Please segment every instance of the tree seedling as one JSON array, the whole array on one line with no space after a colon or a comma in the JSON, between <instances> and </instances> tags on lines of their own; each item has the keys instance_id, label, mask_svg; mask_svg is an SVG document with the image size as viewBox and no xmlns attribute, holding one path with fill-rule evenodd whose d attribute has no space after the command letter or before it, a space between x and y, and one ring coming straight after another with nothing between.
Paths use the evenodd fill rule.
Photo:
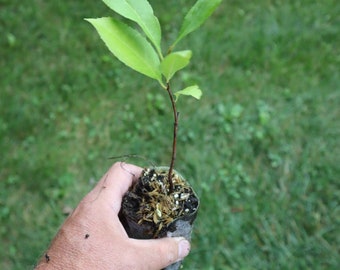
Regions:
<instances>
[{"instance_id":1,"label":"tree seedling","mask_svg":"<svg viewBox=\"0 0 340 270\"><path fill-rule=\"evenodd\" d=\"M173 51L179 42L190 33L198 29L214 11L222 0L198 0L191 8L184 18L176 39L167 49L165 55L161 47L162 33L159 21L147 0L102 0L106 5L131 23L127 24L122 20L110 17L85 19L93 25L108 48L116 58L132 69L158 82L161 88L167 92L171 103L174 121L173 132L172 150L169 168L148 168L144 170L139 180L123 198L121 217L122 222L130 237L139 238L152 238L181 235L190 238L191 225L196 216L198 205L198 199L188 183L174 169L176 157L177 135L179 114L176 105L177 100L182 96L190 96L197 99L201 99L202 91L197 85L191 85L174 93L171 87L171 82L174 76L189 64L192 56L192 50ZM180 264L176 264L173 268L166 269L177 269ZM190 232L185 228L190 225Z\"/></svg>"}]
</instances>

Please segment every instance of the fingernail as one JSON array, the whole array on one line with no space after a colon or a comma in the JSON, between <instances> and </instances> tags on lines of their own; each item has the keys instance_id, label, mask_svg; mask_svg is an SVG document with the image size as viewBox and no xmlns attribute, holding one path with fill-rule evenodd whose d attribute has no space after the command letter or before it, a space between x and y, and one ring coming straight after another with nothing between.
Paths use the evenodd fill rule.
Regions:
<instances>
[{"instance_id":1,"label":"fingernail","mask_svg":"<svg viewBox=\"0 0 340 270\"><path fill-rule=\"evenodd\" d=\"M180 259L182 259L188 255L190 250L190 245L189 241L188 241L184 239L182 240L180 240L179 245L178 254Z\"/></svg>"}]
</instances>

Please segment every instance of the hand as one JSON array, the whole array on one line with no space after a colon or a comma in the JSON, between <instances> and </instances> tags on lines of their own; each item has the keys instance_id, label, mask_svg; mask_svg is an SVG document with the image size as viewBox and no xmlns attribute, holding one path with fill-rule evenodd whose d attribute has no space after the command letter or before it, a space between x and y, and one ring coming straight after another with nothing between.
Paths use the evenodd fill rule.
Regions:
<instances>
[{"instance_id":1,"label":"hand","mask_svg":"<svg viewBox=\"0 0 340 270\"><path fill-rule=\"evenodd\" d=\"M123 269L143 269L158 270L184 258L189 253L190 245L188 241L183 238L167 238L147 240L138 240L129 238L126 233L118 217L123 196L142 171L140 167L120 162L114 164L98 183L95 188L86 195L74 211L66 220L55 237L45 255L40 261L36 269Z\"/></svg>"}]
</instances>

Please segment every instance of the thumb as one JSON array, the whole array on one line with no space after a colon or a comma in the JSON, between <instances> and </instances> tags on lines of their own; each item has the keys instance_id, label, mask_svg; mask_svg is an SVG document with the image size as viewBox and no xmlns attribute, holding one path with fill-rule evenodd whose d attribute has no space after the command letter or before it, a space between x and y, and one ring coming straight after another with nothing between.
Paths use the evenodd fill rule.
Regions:
<instances>
[{"instance_id":1,"label":"thumb","mask_svg":"<svg viewBox=\"0 0 340 270\"><path fill-rule=\"evenodd\" d=\"M171 237L166 237L166 238L146 240L142 240L130 239L136 243L134 243L136 248L135 258L135 262L139 264L138 269L143 269L158 270L166 267L176 262L181 260L189 254L190 248L190 243L185 238L179 237L169 238Z\"/></svg>"}]
</instances>

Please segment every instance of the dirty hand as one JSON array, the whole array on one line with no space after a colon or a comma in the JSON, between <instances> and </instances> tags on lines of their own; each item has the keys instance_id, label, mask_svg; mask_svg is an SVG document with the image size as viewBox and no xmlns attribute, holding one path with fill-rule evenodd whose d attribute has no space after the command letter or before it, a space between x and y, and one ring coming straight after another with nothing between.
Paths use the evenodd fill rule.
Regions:
<instances>
[{"instance_id":1,"label":"dirty hand","mask_svg":"<svg viewBox=\"0 0 340 270\"><path fill-rule=\"evenodd\" d=\"M35 269L143 269L158 270L184 258L189 253L190 245L188 241L182 238L167 238L147 240L138 240L129 238L118 218L119 213L123 196L131 185L138 177L143 169L139 167L129 164L119 162L114 164L98 183L94 189L87 194L79 204L73 213L68 217Z\"/></svg>"}]
</instances>

